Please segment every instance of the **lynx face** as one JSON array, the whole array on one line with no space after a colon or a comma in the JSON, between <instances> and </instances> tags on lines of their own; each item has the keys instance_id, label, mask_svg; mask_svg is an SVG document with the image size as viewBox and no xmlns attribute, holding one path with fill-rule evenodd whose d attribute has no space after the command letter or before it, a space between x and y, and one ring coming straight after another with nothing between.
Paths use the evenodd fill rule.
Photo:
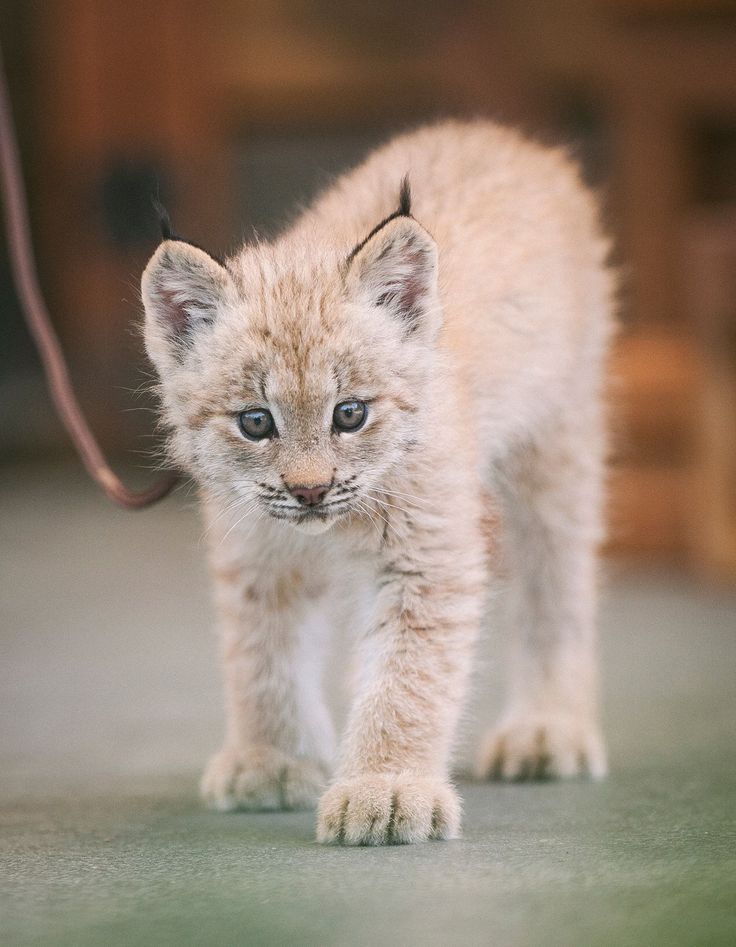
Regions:
<instances>
[{"instance_id":1,"label":"lynx face","mask_svg":"<svg viewBox=\"0 0 736 947\"><path fill-rule=\"evenodd\" d=\"M439 324L436 248L432 239L408 214L393 214L348 256L306 245L287 259L273 247L246 248L239 256L222 265L197 248L178 240L165 240L148 265L143 278L147 349L159 372L166 419L172 428L174 457L200 481L253 514L264 513L310 532L322 532L344 515L365 512L383 479L417 443L421 426L422 400Z\"/></svg>"}]
</instances>

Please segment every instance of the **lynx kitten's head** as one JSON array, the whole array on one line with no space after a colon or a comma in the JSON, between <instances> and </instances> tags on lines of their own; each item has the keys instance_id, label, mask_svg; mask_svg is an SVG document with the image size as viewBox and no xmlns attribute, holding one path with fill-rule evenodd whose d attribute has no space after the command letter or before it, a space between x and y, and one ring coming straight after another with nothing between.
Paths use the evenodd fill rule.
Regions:
<instances>
[{"instance_id":1,"label":"lynx kitten's head","mask_svg":"<svg viewBox=\"0 0 736 947\"><path fill-rule=\"evenodd\" d=\"M171 426L173 456L202 484L225 499L252 501L252 508L312 532L320 532L348 513L360 511L416 442L426 376L440 322L437 288L437 253L433 239L410 215L408 186L403 185L399 210L383 221L354 248L327 245L315 234L294 232L272 245L247 246L237 255L221 264L202 250L179 239L164 239L142 275L146 348L159 373L165 421Z\"/></svg>"}]
</instances>

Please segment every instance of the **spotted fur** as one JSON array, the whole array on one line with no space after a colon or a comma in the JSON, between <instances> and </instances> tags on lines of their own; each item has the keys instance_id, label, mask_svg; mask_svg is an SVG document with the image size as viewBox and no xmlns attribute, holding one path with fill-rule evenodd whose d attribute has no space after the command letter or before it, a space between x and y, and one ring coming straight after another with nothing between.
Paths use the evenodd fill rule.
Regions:
<instances>
[{"instance_id":1,"label":"spotted fur","mask_svg":"<svg viewBox=\"0 0 736 947\"><path fill-rule=\"evenodd\" d=\"M603 775L605 759L597 723L595 648L595 551L602 534L602 488L605 439L602 368L612 327L613 283L594 202L565 153L536 146L510 130L483 121L438 124L395 139L339 180L274 243L245 246L221 266L194 245L165 239L143 274L147 350L159 373L163 416L171 432L172 457L195 478L201 493L221 627L227 706L226 744L204 773L203 794L216 808L294 808L319 803L317 835L322 842L374 844L454 837L460 830L460 806L449 777L449 763L489 581L489 547L509 576L508 606L515 631L506 713L485 741L478 764L481 776ZM356 633L358 674L352 708L337 752L333 725L321 695L321 676L331 614L340 611ZM238 413L255 407L271 410L279 436L253 443L238 429ZM330 423L335 404L351 398L368 403L367 423L356 433L337 434ZM318 513L306 512L288 490L292 484L330 486Z\"/></svg>"}]
</instances>

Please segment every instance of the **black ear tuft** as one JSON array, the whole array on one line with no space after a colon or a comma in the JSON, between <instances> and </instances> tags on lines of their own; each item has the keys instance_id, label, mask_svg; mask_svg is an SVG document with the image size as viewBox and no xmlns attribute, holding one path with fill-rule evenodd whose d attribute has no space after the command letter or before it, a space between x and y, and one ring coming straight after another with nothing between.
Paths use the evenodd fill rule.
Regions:
<instances>
[{"instance_id":1,"label":"black ear tuft","mask_svg":"<svg viewBox=\"0 0 736 947\"><path fill-rule=\"evenodd\" d=\"M152 205L158 217L160 230L163 240L177 239L173 233L170 216L167 210L157 197L152 197Z\"/></svg>"},{"instance_id":2,"label":"black ear tuft","mask_svg":"<svg viewBox=\"0 0 736 947\"><path fill-rule=\"evenodd\" d=\"M365 238L358 243L348 255L347 262L350 263L353 259L373 237L381 231L387 224L396 219L402 217L411 217L411 192L408 175L405 175L401 182L399 198L399 207L375 226Z\"/></svg>"},{"instance_id":3,"label":"black ear tuft","mask_svg":"<svg viewBox=\"0 0 736 947\"><path fill-rule=\"evenodd\" d=\"M181 236L173 230L169 213L163 205L157 198L153 197L152 202L153 207L159 219L159 224L163 241L170 240L185 243L205 252L212 259L221 266L225 266L224 260L220 257L209 252L195 242Z\"/></svg>"},{"instance_id":4,"label":"black ear tuft","mask_svg":"<svg viewBox=\"0 0 736 947\"><path fill-rule=\"evenodd\" d=\"M411 216L411 190L408 175L407 173L402 180L400 188L399 209L397 216Z\"/></svg>"}]
</instances>

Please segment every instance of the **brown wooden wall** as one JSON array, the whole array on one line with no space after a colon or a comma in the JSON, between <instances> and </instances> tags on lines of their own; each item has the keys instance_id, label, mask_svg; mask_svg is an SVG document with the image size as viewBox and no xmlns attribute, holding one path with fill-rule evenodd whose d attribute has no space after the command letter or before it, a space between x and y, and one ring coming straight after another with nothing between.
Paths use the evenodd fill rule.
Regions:
<instances>
[{"instance_id":1,"label":"brown wooden wall","mask_svg":"<svg viewBox=\"0 0 736 947\"><path fill-rule=\"evenodd\" d=\"M215 249L226 249L243 235L242 155L264 137L380 135L382 131L443 114L488 114L522 124L539 136L578 144L593 182L602 186L623 272L622 313L626 330L614 360L617 463L612 481L614 544L620 550L702 564L722 572L735 567L730 448L723 448L728 419L710 420L734 395L734 358L714 355L709 322L736 322L735 288L721 275L731 228L721 222L736 198L733 143L736 126L736 16L720 5L644 1L488 3L453 0L360 3L355 0L216 0L207 4L188 0L49 0L26 3L10 0L0 19L14 96L23 108L21 123L42 272L60 330L96 425L112 448L134 443L146 424L121 410L136 403L126 389L142 381L131 366L140 363L140 344L130 325L138 311L137 278L157 239L146 196L154 187L168 203L178 229ZM723 289L715 302L701 284L715 279ZM711 502L694 505L692 497L710 489Z\"/></svg>"}]
</instances>

